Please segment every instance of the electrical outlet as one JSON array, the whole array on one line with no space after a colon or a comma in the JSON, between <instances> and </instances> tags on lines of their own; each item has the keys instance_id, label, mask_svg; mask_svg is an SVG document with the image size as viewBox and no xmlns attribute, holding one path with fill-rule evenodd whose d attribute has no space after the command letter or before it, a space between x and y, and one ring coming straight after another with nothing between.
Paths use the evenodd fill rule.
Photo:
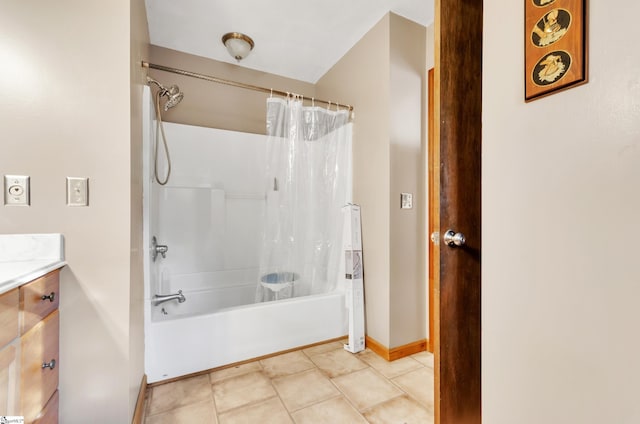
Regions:
<instances>
[{"instance_id":1,"label":"electrical outlet","mask_svg":"<svg viewBox=\"0 0 640 424\"><path fill-rule=\"evenodd\" d=\"M88 178L84 177L66 177L67 185L67 206L88 206Z\"/></svg>"},{"instance_id":2,"label":"electrical outlet","mask_svg":"<svg viewBox=\"0 0 640 424\"><path fill-rule=\"evenodd\" d=\"M4 177L4 205L30 206L30 176L6 175Z\"/></svg>"}]
</instances>

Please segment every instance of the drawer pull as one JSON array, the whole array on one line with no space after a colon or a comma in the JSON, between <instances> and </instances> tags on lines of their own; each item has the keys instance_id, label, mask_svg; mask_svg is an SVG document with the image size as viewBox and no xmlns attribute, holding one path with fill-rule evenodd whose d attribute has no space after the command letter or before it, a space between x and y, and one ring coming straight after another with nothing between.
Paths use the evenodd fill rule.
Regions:
<instances>
[{"instance_id":1,"label":"drawer pull","mask_svg":"<svg viewBox=\"0 0 640 424\"><path fill-rule=\"evenodd\" d=\"M50 295L44 295L40 298L44 301L48 299L50 302L54 302L55 296L55 292L51 292Z\"/></svg>"},{"instance_id":2,"label":"drawer pull","mask_svg":"<svg viewBox=\"0 0 640 424\"><path fill-rule=\"evenodd\" d=\"M42 369L49 368L52 370L55 368L56 364L56 360L54 359L53 359L48 363L44 362L42 365Z\"/></svg>"}]
</instances>

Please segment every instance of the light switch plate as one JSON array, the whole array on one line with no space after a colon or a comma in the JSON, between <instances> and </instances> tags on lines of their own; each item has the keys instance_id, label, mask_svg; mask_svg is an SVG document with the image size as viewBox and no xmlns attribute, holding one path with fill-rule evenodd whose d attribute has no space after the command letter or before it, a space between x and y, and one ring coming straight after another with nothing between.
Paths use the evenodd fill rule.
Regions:
<instances>
[{"instance_id":1,"label":"light switch plate","mask_svg":"<svg viewBox=\"0 0 640 424\"><path fill-rule=\"evenodd\" d=\"M412 204L412 194L410 193L401 193L401 209L412 209L413 205Z\"/></svg>"},{"instance_id":2,"label":"light switch plate","mask_svg":"<svg viewBox=\"0 0 640 424\"><path fill-rule=\"evenodd\" d=\"M67 206L88 206L88 178L84 177L66 177L67 185Z\"/></svg>"},{"instance_id":3,"label":"light switch plate","mask_svg":"<svg viewBox=\"0 0 640 424\"><path fill-rule=\"evenodd\" d=\"M14 206L30 206L30 176L8 175L4 175L4 204Z\"/></svg>"}]
</instances>

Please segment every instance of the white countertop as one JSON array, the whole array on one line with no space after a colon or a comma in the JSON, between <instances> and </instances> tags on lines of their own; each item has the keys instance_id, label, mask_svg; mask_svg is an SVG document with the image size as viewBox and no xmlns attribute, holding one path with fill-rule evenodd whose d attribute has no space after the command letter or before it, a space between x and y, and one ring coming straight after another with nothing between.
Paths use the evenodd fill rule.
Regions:
<instances>
[{"instance_id":1,"label":"white countertop","mask_svg":"<svg viewBox=\"0 0 640 424\"><path fill-rule=\"evenodd\" d=\"M65 265L66 261L47 261L42 260L38 261L29 261L6 263L0 263L0 294L4 293L23 284L38 278L48 273Z\"/></svg>"},{"instance_id":2,"label":"white countertop","mask_svg":"<svg viewBox=\"0 0 640 424\"><path fill-rule=\"evenodd\" d=\"M11 235L0 235L0 294L1 294L44 275L65 265L63 236L59 234L15 234Z\"/></svg>"}]
</instances>

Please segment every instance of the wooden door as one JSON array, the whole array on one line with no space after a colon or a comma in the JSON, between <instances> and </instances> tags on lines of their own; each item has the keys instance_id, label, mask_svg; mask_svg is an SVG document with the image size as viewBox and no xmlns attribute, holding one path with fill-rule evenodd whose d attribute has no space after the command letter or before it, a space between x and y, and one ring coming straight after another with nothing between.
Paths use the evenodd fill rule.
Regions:
<instances>
[{"instance_id":1,"label":"wooden door","mask_svg":"<svg viewBox=\"0 0 640 424\"><path fill-rule=\"evenodd\" d=\"M428 182L428 200L429 204L428 221L428 233L431 238L428 251L429 256L428 279L429 323L429 342L427 348L429 352L434 353L435 343L434 319L435 311L434 313L435 288L439 282L439 245L438 241L439 237L439 153L439 143L435 144L434 129L434 101L435 97L434 88L435 88L434 77L435 73L433 68L428 71Z\"/></svg>"},{"instance_id":2,"label":"wooden door","mask_svg":"<svg viewBox=\"0 0 640 424\"><path fill-rule=\"evenodd\" d=\"M481 186L482 34L482 0L436 0L435 27L435 131L434 143L439 144L440 234L439 275L440 279L435 288L435 400L436 424L476 424L481 422L481 288L480 259L481 237ZM449 228L466 236L466 244L460 247L447 247L441 238Z\"/></svg>"}]
</instances>

